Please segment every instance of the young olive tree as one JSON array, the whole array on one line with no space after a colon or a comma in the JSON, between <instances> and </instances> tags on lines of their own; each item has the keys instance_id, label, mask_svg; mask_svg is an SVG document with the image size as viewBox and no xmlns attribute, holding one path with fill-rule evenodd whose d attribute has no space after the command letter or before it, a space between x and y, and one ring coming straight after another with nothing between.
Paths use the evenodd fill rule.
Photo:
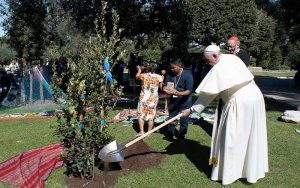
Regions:
<instances>
[{"instance_id":1,"label":"young olive tree","mask_svg":"<svg viewBox=\"0 0 300 188\"><path fill-rule=\"evenodd\" d=\"M122 95L122 88L116 86L117 82L114 80L110 70L121 53L119 45L120 40L119 36L120 30L117 25L119 18L114 10L107 11L106 3L102 3L102 9L99 20L95 21L96 31L94 35L82 45L76 57L68 58L67 69L65 75L61 75L55 65L53 78L54 82L54 95L56 100L62 104L63 108L62 113L57 115L57 119L58 125L56 131L64 147L65 152L62 156L68 173L74 176L88 179L92 177L96 165L95 160L98 153L102 147L114 139L106 130L106 122L107 112L115 106L115 97ZM67 92L63 92L60 88L61 84L65 84ZM66 75L68 78L66 83L60 83ZM113 27L107 27L108 22Z\"/></svg>"}]
</instances>

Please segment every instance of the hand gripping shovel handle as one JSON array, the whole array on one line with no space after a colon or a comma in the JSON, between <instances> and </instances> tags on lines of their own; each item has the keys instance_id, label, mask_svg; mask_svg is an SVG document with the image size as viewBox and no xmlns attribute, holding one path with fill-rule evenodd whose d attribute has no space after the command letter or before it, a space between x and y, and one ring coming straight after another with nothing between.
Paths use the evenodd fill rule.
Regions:
<instances>
[{"instance_id":1,"label":"hand gripping shovel handle","mask_svg":"<svg viewBox=\"0 0 300 188\"><path fill-rule=\"evenodd\" d=\"M139 137L133 140L128 143L123 147L122 146L122 150L132 145L142 139L149 135L165 126L179 118L182 117L182 113L181 113L176 116L168 120L156 127L146 133Z\"/></svg>"}]
</instances>

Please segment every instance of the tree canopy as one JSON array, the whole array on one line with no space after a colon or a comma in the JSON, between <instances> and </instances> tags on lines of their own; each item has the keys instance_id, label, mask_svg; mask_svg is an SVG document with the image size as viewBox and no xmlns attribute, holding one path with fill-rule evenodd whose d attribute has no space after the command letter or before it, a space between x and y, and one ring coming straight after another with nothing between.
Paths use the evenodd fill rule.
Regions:
<instances>
[{"instance_id":1,"label":"tree canopy","mask_svg":"<svg viewBox=\"0 0 300 188\"><path fill-rule=\"evenodd\" d=\"M291 43L295 44L299 37L299 0L280 0L276 1L266 0L251 0L247 1L239 0L233 1L225 0L127 0L106 1L109 10L115 9L120 18L118 27L122 28L121 39L132 40L135 45L136 50L148 51L155 58L165 50L169 48L176 48L186 53L189 44L207 45L212 42L225 43L229 35L238 35L243 48L249 51L256 60L256 65L266 66L271 57L271 52L275 45L279 45L283 58L288 55L287 44ZM5 24L10 45L17 50L19 57L38 58L54 43L61 49L70 48L80 42L80 37L86 38L95 34L95 25L94 20L101 15L101 1L90 0L86 1L76 0L39 0L35 1L25 0L6 0L9 8ZM108 20L106 24L107 32L111 31L112 23ZM158 42L159 47L152 46L154 40ZM101 27L102 22L98 21L97 26ZM110 18L110 10L106 16Z\"/></svg>"},{"instance_id":2,"label":"tree canopy","mask_svg":"<svg viewBox=\"0 0 300 188\"><path fill-rule=\"evenodd\" d=\"M19 57L24 57L28 59L39 59L42 55L44 51L45 47L45 41L46 33L45 27L46 11L46 7L43 0L38 0L34 1L28 0L6 0L9 7L8 12L8 18L6 19L5 26L7 33L9 37L9 42L10 46L16 50Z\"/></svg>"}]
</instances>

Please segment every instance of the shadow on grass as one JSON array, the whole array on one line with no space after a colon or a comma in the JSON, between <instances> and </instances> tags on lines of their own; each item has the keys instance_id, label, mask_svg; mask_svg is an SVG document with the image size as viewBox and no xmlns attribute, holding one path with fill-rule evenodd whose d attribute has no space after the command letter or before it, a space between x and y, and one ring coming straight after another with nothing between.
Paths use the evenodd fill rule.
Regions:
<instances>
[{"instance_id":1,"label":"shadow on grass","mask_svg":"<svg viewBox=\"0 0 300 188\"><path fill-rule=\"evenodd\" d=\"M204 146L193 140L186 139L182 141L178 140L177 140L168 145L166 149L166 153L170 155L179 154L185 154L190 161L197 167L199 171L203 172L208 176L206 177L210 177L211 172L211 168L208 164L210 153L210 147L206 146ZM192 126L195 125L201 127L207 134L211 136L212 134L212 124L204 120L200 120L198 121L194 121ZM168 124L157 131L161 134L166 135L167 133L167 128ZM133 124L133 128L137 133L141 130L139 130L139 126L137 121L136 120ZM144 129L146 133L148 128L147 122L145 122L145 125ZM160 124L155 124L156 127Z\"/></svg>"},{"instance_id":2,"label":"shadow on grass","mask_svg":"<svg viewBox=\"0 0 300 188\"><path fill-rule=\"evenodd\" d=\"M193 120L193 125L194 125L201 127L211 138L212 134L213 127L212 123L208 123L210 122L204 120L201 118L200 120L194 121Z\"/></svg>"},{"instance_id":3,"label":"shadow on grass","mask_svg":"<svg viewBox=\"0 0 300 188\"><path fill-rule=\"evenodd\" d=\"M119 103L117 103L115 108L113 109L115 110L117 110L130 109L128 108L132 109L136 109L137 107L137 100L134 100L134 101Z\"/></svg>"},{"instance_id":4,"label":"shadow on grass","mask_svg":"<svg viewBox=\"0 0 300 188\"><path fill-rule=\"evenodd\" d=\"M249 183L246 178L241 178L236 181L240 181L242 184L247 185L252 185L252 183Z\"/></svg>"},{"instance_id":5,"label":"shadow on grass","mask_svg":"<svg viewBox=\"0 0 300 188\"><path fill-rule=\"evenodd\" d=\"M287 109L290 109L285 106L287 105L282 105L277 103L276 100L269 99L265 99L266 111L272 111L283 112Z\"/></svg>"},{"instance_id":6,"label":"shadow on grass","mask_svg":"<svg viewBox=\"0 0 300 188\"><path fill-rule=\"evenodd\" d=\"M136 132L138 132L136 133L140 132L139 124L137 119L132 122L132 126L135 131ZM163 127L156 131L159 132L161 134L166 135L167 131L167 129L168 125L167 125ZM147 132L148 130L148 121L144 121L144 132ZM162 124L163 122L161 123L154 123L154 127L152 128L154 128Z\"/></svg>"},{"instance_id":7,"label":"shadow on grass","mask_svg":"<svg viewBox=\"0 0 300 188\"><path fill-rule=\"evenodd\" d=\"M179 154L185 154L188 159L198 168L198 170L206 174L207 177L210 177L211 173L211 166L208 165L209 158L210 154L210 147L202 145L197 142L193 140L187 139L184 140L171 142L171 144L166 147L166 154L170 155ZM202 128L210 135L212 134L212 125L206 121L203 120L198 122L196 125L201 127ZM134 122L133 125L133 129L137 132L139 132L139 129L138 122ZM167 125L161 129L160 128L159 133L165 135L167 131ZM145 122L145 131L147 131L148 125L147 127L147 122ZM164 152L160 152L160 153L165 154Z\"/></svg>"},{"instance_id":8,"label":"shadow on grass","mask_svg":"<svg viewBox=\"0 0 300 188\"><path fill-rule=\"evenodd\" d=\"M208 163L210 154L210 147L206 146L204 146L195 141L187 139L183 140L185 141L175 141L166 147L166 150L167 154L171 155L180 154L185 154L188 159L196 166L198 170L206 174L207 177L210 177L211 173L211 167Z\"/></svg>"},{"instance_id":9,"label":"shadow on grass","mask_svg":"<svg viewBox=\"0 0 300 188\"><path fill-rule=\"evenodd\" d=\"M117 103L114 109L115 110L132 109L136 109L137 107L139 94L133 93L125 93L122 97L129 99L127 100L129 101L119 102Z\"/></svg>"},{"instance_id":10,"label":"shadow on grass","mask_svg":"<svg viewBox=\"0 0 300 188\"><path fill-rule=\"evenodd\" d=\"M132 128L134 129L136 133L140 132L140 130L139 125L137 120L135 120L132 124ZM144 124L144 131L147 132L148 128L148 124L146 121Z\"/></svg>"}]
</instances>

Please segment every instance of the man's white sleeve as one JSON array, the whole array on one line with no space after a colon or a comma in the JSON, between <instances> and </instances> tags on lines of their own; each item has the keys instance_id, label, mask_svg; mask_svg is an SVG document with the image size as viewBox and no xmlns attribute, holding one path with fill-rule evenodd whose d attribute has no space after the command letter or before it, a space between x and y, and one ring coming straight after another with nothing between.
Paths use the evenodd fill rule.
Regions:
<instances>
[{"instance_id":1,"label":"man's white sleeve","mask_svg":"<svg viewBox=\"0 0 300 188\"><path fill-rule=\"evenodd\" d=\"M191 108L192 111L195 111L199 113L203 111L207 105L208 105L219 95L217 94L210 94L202 92L200 92L198 98L195 102Z\"/></svg>"}]
</instances>

